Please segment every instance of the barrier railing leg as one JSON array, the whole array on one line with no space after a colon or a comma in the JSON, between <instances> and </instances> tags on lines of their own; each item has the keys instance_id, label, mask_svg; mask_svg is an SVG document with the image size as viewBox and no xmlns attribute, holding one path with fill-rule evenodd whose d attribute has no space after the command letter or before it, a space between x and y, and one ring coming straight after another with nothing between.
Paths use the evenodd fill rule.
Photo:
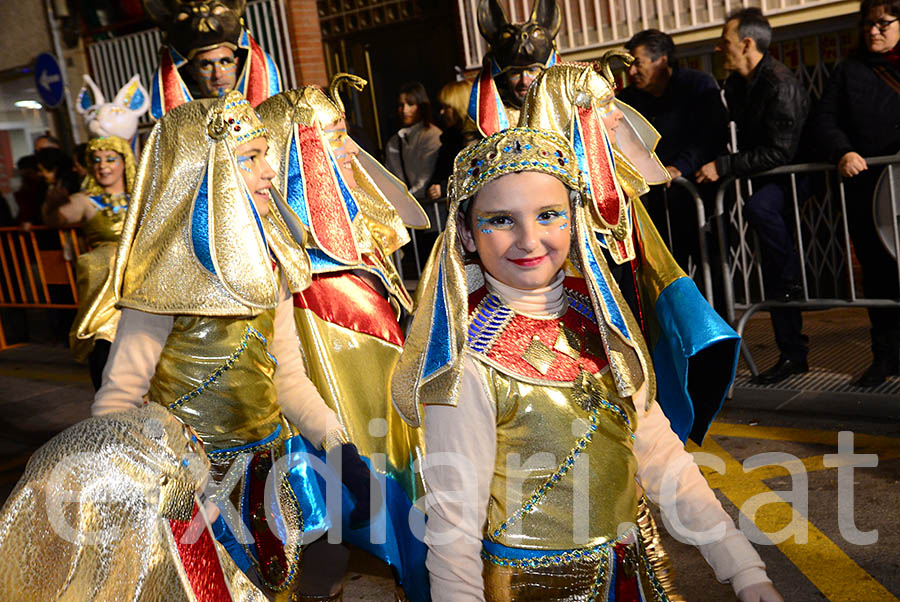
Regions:
<instances>
[{"instance_id":1,"label":"barrier railing leg","mask_svg":"<svg viewBox=\"0 0 900 602\"><path fill-rule=\"evenodd\" d=\"M4 330L2 315L0 315L0 351L4 350L8 348Z\"/></svg>"}]
</instances>

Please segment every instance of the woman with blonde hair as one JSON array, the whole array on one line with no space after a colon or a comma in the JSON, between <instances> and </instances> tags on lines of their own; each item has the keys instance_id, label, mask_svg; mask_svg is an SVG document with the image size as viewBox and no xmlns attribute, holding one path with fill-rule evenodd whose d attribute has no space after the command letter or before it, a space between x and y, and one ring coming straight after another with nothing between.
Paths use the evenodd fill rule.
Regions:
<instances>
[{"instance_id":1,"label":"woman with blonde hair","mask_svg":"<svg viewBox=\"0 0 900 602\"><path fill-rule=\"evenodd\" d=\"M439 106L439 123L443 129L440 139L441 145L430 185L427 190L427 199L436 200L446 195L447 187L447 182L452 171L454 158L465 145L463 127L468 119L467 109L472 83L465 80L448 83L438 93Z\"/></svg>"},{"instance_id":2,"label":"woman with blonde hair","mask_svg":"<svg viewBox=\"0 0 900 602\"><path fill-rule=\"evenodd\" d=\"M115 307L115 298L109 277L115 258L116 250L136 173L135 158L127 140L116 136L91 139L85 150L88 174L83 184L83 190L67 197L63 203L46 203L44 207L44 220L47 225L56 226L80 223L91 249L78 257L76 269L79 301L78 313L69 334L69 344L76 361L88 361L90 374L95 390L99 389L110 347L115 336L120 313Z\"/></svg>"}]
</instances>

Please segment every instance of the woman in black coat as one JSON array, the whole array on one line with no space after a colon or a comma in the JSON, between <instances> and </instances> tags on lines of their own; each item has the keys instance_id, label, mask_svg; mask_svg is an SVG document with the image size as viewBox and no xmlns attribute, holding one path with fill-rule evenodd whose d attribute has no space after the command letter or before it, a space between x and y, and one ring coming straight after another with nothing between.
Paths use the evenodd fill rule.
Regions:
<instances>
[{"instance_id":1,"label":"woman in black coat","mask_svg":"<svg viewBox=\"0 0 900 602\"><path fill-rule=\"evenodd\" d=\"M900 0L862 0L860 10L860 48L836 67L811 122L811 131L828 160L837 164L845 185L848 223L852 242L863 273L863 290L867 298L900 298L897 263L880 241L873 219L873 194L881 169L869 169L864 157L895 154L900 150L900 24ZM900 309L869 308L874 362L855 384L865 387L879 386L889 376L898 374L898 361L900 354Z\"/></svg>"}]
</instances>

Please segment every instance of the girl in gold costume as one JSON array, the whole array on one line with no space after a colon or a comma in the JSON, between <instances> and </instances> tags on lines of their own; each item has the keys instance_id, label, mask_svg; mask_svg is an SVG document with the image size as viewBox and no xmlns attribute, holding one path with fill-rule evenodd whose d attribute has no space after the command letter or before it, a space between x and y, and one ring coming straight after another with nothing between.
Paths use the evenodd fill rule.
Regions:
<instances>
[{"instance_id":1,"label":"girl in gold costume","mask_svg":"<svg viewBox=\"0 0 900 602\"><path fill-rule=\"evenodd\" d=\"M755 551L722 508L654 399L651 358L637 323L615 283L595 235L595 222L576 154L566 139L552 132L518 127L491 136L458 155L450 187L450 216L432 266L420 285L422 297L391 385L395 407L410 424L424 426L427 447L425 477L428 485L427 561L433 600L569 600L662 601L669 600L649 561L638 522L638 483L684 538L698 546L720 580L730 582L742 601L780 602Z\"/></svg>"},{"instance_id":2,"label":"girl in gold costume","mask_svg":"<svg viewBox=\"0 0 900 602\"><path fill-rule=\"evenodd\" d=\"M136 172L135 158L127 141L115 136L90 139L86 150L88 173L81 191L69 197L66 203L58 206L44 205L45 223L55 226L82 223L84 232L91 250L79 256L76 263L79 309L69 335L70 348L77 361L88 360L91 378L96 391L100 386L102 374L111 343L114 339L119 316L109 276L114 263L116 247L122 228Z\"/></svg>"},{"instance_id":3,"label":"girl in gold costume","mask_svg":"<svg viewBox=\"0 0 900 602\"><path fill-rule=\"evenodd\" d=\"M309 263L303 244L305 230L288 208L269 193L274 172L266 161L266 130L242 94L233 91L222 98L196 101L171 109L154 128L145 148L119 245L112 282L122 314L103 382L91 409L98 417L149 403L163 404L173 416L196 432L217 481L221 480L230 497L216 500L220 507L238 511L222 513L215 532L239 565L277 598L286 598L297 585L303 532L325 523L302 466L293 466L293 450L304 451L299 432L316 448L334 449L342 461L342 480L356 500L355 514L368 515L369 473L336 417L307 377L297 343L291 295L309 286ZM267 479L276 467L282 477L270 491Z\"/></svg>"},{"instance_id":4,"label":"girl in gold costume","mask_svg":"<svg viewBox=\"0 0 900 602\"><path fill-rule=\"evenodd\" d=\"M348 136L343 108L336 90L340 81L346 78L359 89L366 81L342 73L332 82L330 99L319 87L310 86L273 96L257 108L269 133L270 157L278 172L275 183L288 205L309 231L307 247L311 262L312 284L294 295L294 313L303 357L310 377L329 406L335 410L349 438L384 476L385 507L383 544L368 530L345 529L344 539L387 561L394 569L398 582L412 601L428 599L424 571L424 545L410 532L408 516L413 502L423 494L422 485L412 465L425 452L420 432L407 426L391 408L387 379L401 352L403 333L398 321L401 311L412 311L412 301L393 262L392 255L410 240L406 226L422 228L429 224L424 212L404 186ZM332 573L335 587L340 582L350 552L333 546L317 550L322 595L338 593L327 585L325 575Z\"/></svg>"}]
</instances>

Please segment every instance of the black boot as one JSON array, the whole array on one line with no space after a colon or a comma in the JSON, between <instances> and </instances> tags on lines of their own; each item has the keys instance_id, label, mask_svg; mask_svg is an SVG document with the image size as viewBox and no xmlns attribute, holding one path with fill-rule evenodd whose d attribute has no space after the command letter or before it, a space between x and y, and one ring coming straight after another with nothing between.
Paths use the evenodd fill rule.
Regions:
<instances>
[{"instance_id":1,"label":"black boot","mask_svg":"<svg viewBox=\"0 0 900 602\"><path fill-rule=\"evenodd\" d=\"M806 373L809 369L806 359L800 360L791 360L782 355L774 366L756 376L753 380L754 384L769 385L777 383L792 375Z\"/></svg>"},{"instance_id":2,"label":"black boot","mask_svg":"<svg viewBox=\"0 0 900 602\"><path fill-rule=\"evenodd\" d=\"M874 361L866 371L853 385L860 387L871 388L881 385L890 376L894 376L900 373L898 366L900 362L900 336L896 331L872 328L870 331Z\"/></svg>"}]
</instances>

